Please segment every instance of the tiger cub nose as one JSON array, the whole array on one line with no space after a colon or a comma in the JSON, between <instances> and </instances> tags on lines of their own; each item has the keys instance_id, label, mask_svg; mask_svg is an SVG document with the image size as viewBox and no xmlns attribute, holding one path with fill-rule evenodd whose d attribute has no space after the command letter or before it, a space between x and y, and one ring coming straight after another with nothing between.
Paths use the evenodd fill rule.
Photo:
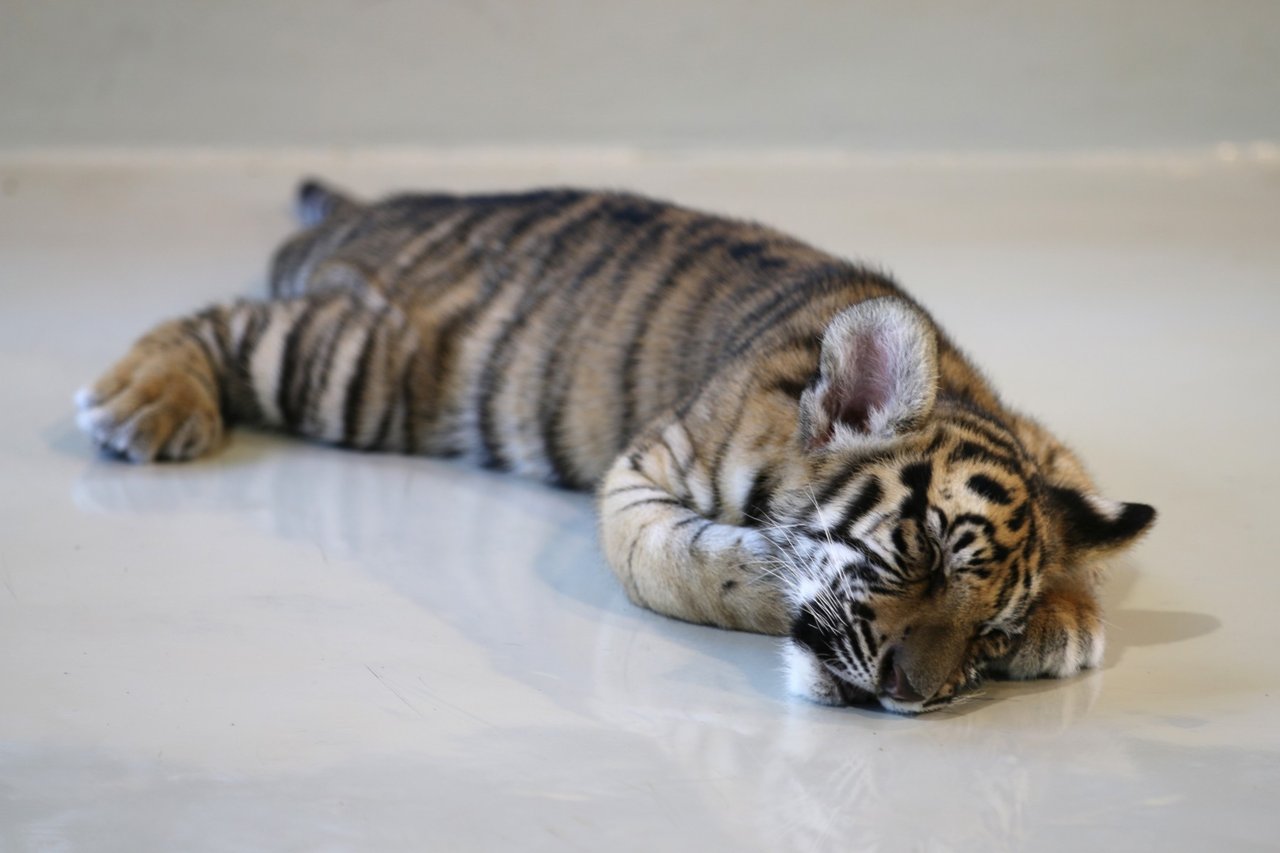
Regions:
<instances>
[{"instance_id":1,"label":"tiger cub nose","mask_svg":"<svg viewBox=\"0 0 1280 853\"><path fill-rule=\"evenodd\" d=\"M918 702L923 701L925 697L919 693L911 683L906 673L899 662L901 647L896 647L890 651L884 677L880 687L880 692L884 695L895 700L903 702Z\"/></svg>"}]
</instances>

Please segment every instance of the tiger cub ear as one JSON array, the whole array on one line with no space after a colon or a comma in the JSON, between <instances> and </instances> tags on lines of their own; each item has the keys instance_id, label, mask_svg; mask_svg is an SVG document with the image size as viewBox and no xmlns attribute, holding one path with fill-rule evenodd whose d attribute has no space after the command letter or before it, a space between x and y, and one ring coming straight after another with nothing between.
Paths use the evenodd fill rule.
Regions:
<instances>
[{"instance_id":1,"label":"tiger cub ear","mask_svg":"<svg viewBox=\"0 0 1280 853\"><path fill-rule=\"evenodd\" d=\"M1098 555L1128 546L1150 528L1156 517L1156 510L1147 504L1112 501L1092 494L1086 495L1073 488L1049 484L1047 488L1048 500L1064 546L1070 553Z\"/></svg>"},{"instance_id":2,"label":"tiger cub ear","mask_svg":"<svg viewBox=\"0 0 1280 853\"><path fill-rule=\"evenodd\" d=\"M890 439L921 426L933 411L938 380L936 333L925 315L905 301L891 296L864 301L836 315L828 325L822 338L819 375L801 397L801 437L813 450L831 445Z\"/></svg>"}]
</instances>

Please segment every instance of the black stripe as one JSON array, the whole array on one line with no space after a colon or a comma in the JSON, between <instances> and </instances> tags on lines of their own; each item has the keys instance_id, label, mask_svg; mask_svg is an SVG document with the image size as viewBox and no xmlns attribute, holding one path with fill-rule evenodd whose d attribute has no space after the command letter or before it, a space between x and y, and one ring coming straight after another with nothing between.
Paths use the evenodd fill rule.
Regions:
<instances>
[{"instance_id":1,"label":"black stripe","mask_svg":"<svg viewBox=\"0 0 1280 853\"><path fill-rule=\"evenodd\" d=\"M830 660L834 657L832 642L833 638L822 626L820 621L812 609L805 607L800 610L790 629L790 638L806 647L821 660Z\"/></svg>"},{"instance_id":2,"label":"black stripe","mask_svg":"<svg viewBox=\"0 0 1280 853\"><path fill-rule=\"evenodd\" d=\"M246 365L236 357L230 337L228 317L233 311L240 310L247 312L251 324L255 315L261 311L254 311L243 305L235 305L230 310L221 307L209 308L196 316L213 335L215 352L211 351L208 344L197 331L197 340L213 368L217 386L213 391L219 402L219 407L225 421L230 424L237 420L262 421L261 408L251 384L250 375Z\"/></svg>"},{"instance_id":3,"label":"black stripe","mask_svg":"<svg viewBox=\"0 0 1280 853\"><path fill-rule=\"evenodd\" d=\"M990 537L994 536L995 530L994 525L988 517L982 515L970 513L965 513L957 516L953 521L953 530L967 524L972 524L978 527L982 530Z\"/></svg>"},{"instance_id":4,"label":"black stripe","mask_svg":"<svg viewBox=\"0 0 1280 853\"><path fill-rule=\"evenodd\" d=\"M385 272L394 275L393 279L384 279L385 284L393 284L408 276L424 262L437 259L442 249L464 243L466 233L479 219L492 215L494 211L478 206L471 206L451 199L447 202L438 201L407 212L394 224L405 233L394 251L388 251L388 262L376 270L380 279ZM404 256L410 245L437 230L441 229L432 239L415 247L412 256ZM433 209L446 206L453 209L441 210Z\"/></svg>"},{"instance_id":5,"label":"black stripe","mask_svg":"<svg viewBox=\"0 0 1280 853\"><path fill-rule=\"evenodd\" d=\"M767 300L746 313L736 318L733 326L729 328L725 337L729 344L727 358L731 360L744 351L756 345L760 331L775 326L779 318L784 317L797 308L812 303L825 287L830 287L833 282L847 277L848 269L843 265L829 264L812 271L803 277L783 285L776 284L765 291L769 296ZM745 294L740 304L749 304ZM852 291L854 282L848 282Z\"/></svg>"},{"instance_id":6,"label":"black stripe","mask_svg":"<svg viewBox=\"0 0 1280 853\"><path fill-rule=\"evenodd\" d=\"M248 320L240 340L234 343L233 356L238 365L243 368L245 375L249 376L249 364L261 338L269 324L273 303L259 304L238 303L233 310L242 311L248 313Z\"/></svg>"},{"instance_id":7,"label":"black stripe","mask_svg":"<svg viewBox=\"0 0 1280 853\"><path fill-rule=\"evenodd\" d=\"M908 547L903 527L899 525L894 528L892 535L892 540L895 552L902 557L908 556Z\"/></svg>"},{"instance_id":8,"label":"black stripe","mask_svg":"<svg viewBox=\"0 0 1280 853\"><path fill-rule=\"evenodd\" d=\"M356 367L349 379L345 393L343 420L343 436L342 445L350 447L355 446L359 437L357 433L364 402L366 398L366 384L373 354L378 343L379 335L379 328L386 311L380 311L369 320L364 343L356 361Z\"/></svg>"},{"instance_id":9,"label":"black stripe","mask_svg":"<svg viewBox=\"0 0 1280 853\"><path fill-rule=\"evenodd\" d=\"M874 622L877 617L875 611L869 606L863 602L857 601L850 601L849 606L850 610L854 617L869 622Z\"/></svg>"},{"instance_id":10,"label":"black stripe","mask_svg":"<svg viewBox=\"0 0 1280 853\"><path fill-rule=\"evenodd\" d=\"M553 189L515 195L474 195L464 196L466 202L492 208L496 212L503 212L511 206L523 206L527 211L510 225L507 231L492 237L492 244L500 251L508 251L541 220L573 205L585 197L587 193L572 190Z\"/></svg>"},{"instance_id":11,"label":"black stripe","mask_svg":"<svg viewBox=\"0 0 1280 853\"><path fill-rule=\"evenodd\" d=\"M992 573L990 569L979 566L966 565L958 567L954 570L957 575L962 574L967 574L972 575L984 580L989 579Z\"/></svg>"},{"instance_id":12,"label":"black stripe","mask_svg":"<svg viewBox=\"0 0 1280 853\"><path fill-rule=\"evenodd\" d=\"M878 478L872 475L860 490L857 497L847 506L840 520L836 526L838 530L847 533L851 526L866 515L878 505L883 496L883 488Z\"/></svg>"},{"instance_id":13,"label":"black stripe","mask_svg":"<svg viewBox=\"0 0 1280 853\"><path fill-rule=\"evenodd\" d=\"M841 570L842 573L865 583L873 581L878 577L874 572L868 571L868 567L857 561L851 561L842 565Z\"/></svg>"},{"instance_id":14,"label":"black stripe","mask_svg":"<svg viewBox=\"0 0 1280 853\"><path fill-rule=\"evenodd\" d=\"M727 252L730 258L749 267L751 272L760 273L770 273L787 266L789 260L768 253L769 248L777 243L777 239L764 238L738 241L729 246Z\"/></svg>"},{"instance_id":15,"label":"black stripe","mask_svg":"<svg viewBox=\"0 0 1280 853\"><path fill-rule=\"evenodd\" d=\"M459 328L465 325L495 298L514 275L508 263L514 255L514 247L543 221L559 212L571 202L583 197L580 192L570 196L553 192L532 193L525 197L512 197L530 205L528 209L513 220L504 232L485 236L482 241L484 250L473 252L468 259L468 271L483 263L480 294L475 303L463 312L463 317L450 318L451 328ZM490 222L501 219L507 210L495 204ZM471 197L472 202L484 204L489 197Z\"/></svg>"},{"instance_id":16,"label":"black stripe","mask_svg":"<svg viewBox=\"0 0 1280 853\"><path fill-rule=\"evenodd\" d=\"M473 210L466 211L448 231L419 255L411 265L398 269L396 278L385 283L388 300L395 302L407 295L412 298L414 308L420 310L443 299L465 284L473 271L483 262L485 255L483 244L474 246L470 238L481 228L501 219L504 210L478 206ZM429 264L440 264L440 269L429 275L422 274L422 268Z\"/></svg>"},{"instance_id":17,"label":"black stripe","mask_svg":"<svg viewBox=\"0 0 1280 853\"><path fill-rule=\"evenodd\" d=\"M389 389L383 402L383 410L373 438L368 445L369 449L385 449L396 405L399 385L403 378L396 371L397 362L400 355L397 345L398 341L394 340L388 334L388 344L383 370L384 380ZM410 358L405 360L406 369L412 358Z\"/></svg>"},{"instance_id":18,"label":"black stripe","mask_svg":"<svg viewBox=\"0 0 1280 853\"><path fill-rule=\"evenodd\" d=\"M700 516L694 516L694 518L702 518L705 522L695 533L691 539L688 547L691 549L697 545L703 535L715 522L704 517Z\"/></svg>"},{"instance_id":19,"label":"black stripe","mask_svg":"<svg viewBox=\"0 0 1280 853\"><path fill-rule=\"evenodd\" d=\"M784 290L776 290L772 299L740 318L724 337L730 342L726 356L730 361L758 345L757 338L766 330L779 327L791 315L822 298L840 293L848 293L849 306L873 296L878 288L896 294L902 293L890 280L871 272L843 262L833 262L816 267Z\"/></svg>"},{"instance_id":20,"label":"black stripe","mask_svg":"<svg viewBox=\"0 0 1280 853\"><path fill-rule=\"evenodd\" d=\"M692 392L700 381L714 370L717 358L724 345L726 326L758 292L767 291L777 285L777 276L762 274L785 264L772 258L763 258L764 263L734 272L721 256L711 261L696 285L696 295L682 310L683 316L680 329L675 338L678 342L678 351L686 354L685 369L678 373L683 382L679 396L692 399ZM740 262L759 255L760 251L776 242L776 237L765 240L729 242L724 249L729 257Z\"/></svg>"},{"instance_id":21,"label":"black stripe","mask_svg":"<svg viewBox=\"0 0 1280 853\"><path fill-rule=\"evenodd\" d=\"M859 620L853 623L853 627L862 641L861 646L866 656L862 660L864 668L869 671L869 661L875 657L878 644L875 639L874 635L868 622Z\"/></svg>"},{"instance_id":22,"label":"black stripe","mask_svg":"<svg viewBox=\"0 0 1280 853\"><path fill-rule=\"evenodd\" d=\"M611 198L611 205L610 216L616 223L629 229L649 225L663 211L663 205L654 202L647 199L625 194L620 194Z\"/></svg>"},{"instance_id":23,"label":"black stripe","mask_svg":"<svg viewBox=\"0 0 1280 853\"><path fill-rule=\"evenodd\" d=\"M937 430L933 438L924 451L924 456L931 456L939 450L947 438L945 431L941 430Z\"/></svg>"},{"instance_id":24,"label":"black stripe","mask_svg":"<svg viewBox=\"0 0 1280 853\"><path fill-rule=\"evenodd\" d=\"M641 506L650 505L684 506L684 503L672 497L652 497L638 500L617 509L616 512L620 512L630 510Z\"/></svg>"},{"instance_id":25,"label":"black stripe","mask_svg":"<svg viewBox=\"0 0 1280 853\"><path fill-rule=\"evenodd\" d=\"M667 340L673 340L675 344L664 347L664 354L676 360L674 375L676 382L674 398L690 401L696 398L694 393L705 382L710 365L721 342L719 334L710 333L712 323L722 312L707 308L719 294L718 287L724 280L724 274L718 262L719 258L709 259L707 267L689 287L697 292L680 308L679 329Z\"/></svg>"},{"instance_id":26,"label":"black stripe","mask_svg":"<svg viewBox=\"0 0 1280 853\"><path fill-rule=\"evenodd\" d=\"M419 357L415 355L406 360L398 385L399 395L402 405L402 435L403 451L409 453L415 453L419 450L418 439L418 425L416 420L417 390L415 380L415 369L419 363Z\"/></svg>"},{"instance_id":27,"label":"black stripe","mask_svg":"<svg viewBox=\"0 0 1280 853\"><path fill-rule=\"evenodd\" d=\"M1018 564L1014 563L1009 568L996 598L997 602L995 609L996 614L1002 611L1012 602L1013 592L1017 587L1023 575Z\"/></svg>"},{"instance_id":28,"label":"black stripe","mask_svg":"<svg viewBox=\"0 0 1280 853\"><path fill-rule=\"evenodd\" d=\"M577 474L576 465L563 435L564 402L571 385L571 372L581 348L581 334L578 329L586 312L576 318L563 320L557 327L554 339L547 345L551 354L543 363L539 379L538 421L545 452L554 474L562 484L572 486L585 485ZM616 256L617 248L608 237L600 241L602 248L575 276L564 292L564 304L572 308L576 295ZM636 204L624 204L620 207L609 207L607 213L616 222L622 222L637 230L639 237L633 253L652 235L652 231L639 231L640 227L649 224L657 214L654 206L646 209Z\"/></svg>"},{"instance_id":29,"label":"black stripe","mask_svg":"<svg viewBox=\"0 0 1280 853\"><path fill-rule=\"evenodd\" d=\"M1026 460L1026 453L1006 425L993 415L982 410L968 402L963 407L949 413L949 419L976 433L1002 450L1010 460Z\"/></svg>"},{"instance_id":30,"label":"black stripe","mask_svg":"<svg viewBox=\"0 0 1280 853\"><path fill-rule=\"evenodd\" d=\"M1031 565L1029 559L1027 562L1027 570L1023 577L1023 585L1024 593L1029 593L1034 582L1036 575ZM1025 553L1022 558L1026 559Z\"/></svg>"},{"instance_id":31,"label":"black stripe","mask_svg":"<svg viewBox=\"0 0 1280 853\"><path fill-rule=\"evenodd\" d=\"M767 318L771 311L799 295L804 296L800 304L807 304L822 295L837 292L842 286L856 282L858 269L842 261L816 265L803 271L802 277L789 281L781 281L772 277L760 276L748 288L736 288L733 294L734 302L733 324L719 330L718 336L731 343L741 336L743 345L750 345L757 335L741 335L743 324L760 323L762 318L766 318L761 328L768 328L771 324ZM764 303L756 304L756 296L766 296Z\"/></svg>"},{"instance_id":32,"label":"black stripe","mask_svg":"<svg viewBox=\"0 0 1280 853\"><path fill-rule=\"evenodd\" d=\"M993 479L982 474L975 474L968 478L966 485L968 489L975 494L992 503L1005 506L1011 503L1012 499L1007 489Z\"/></svg>"},{"instance_id":33,"label":"black stripe","mask_svg":"<svg viewBox=\"0 0 1280 853\"><path fill-rule=\"evenodd\" d=\"M833 529L829 534L832 539L840 542L851 549L862 555L872 568L877 570L882 574L889 574L900 579L904 576L902 571L896 566L890 564L868 546L866 542L851 536L843 529Z\"/></svg>"},{"instance_id":34,"label":"black stripe","mask_svg":"<svg viewBox=\"0 0 1280 853\"><path fill-rule=\"evenodd\" d=\"M900 482L909 489L909 493L902 503L900 512L906 517L921 519L925 518L928 506L928 491L931 483L933 471L932 461L926 461L905 465L900 474Z\"/></svg>"},{"instance_id":35,"label":"black stripe","mask_svg":"<svg viewBox=\"0 0 1280 853\"><path fill-rule=\"evenodd\" d=\"M679 455L667 440L664 434L659 434L657 440L667 452L676 466L679 477L682 479L686 477L690 468L696 460L696 452L691 445L690 452L690 458L686 460L679 459Z\"/></svg>"},{"instance_id":36,"label":"black stripe","mask_svg":"<svg viewBox=\"0 0 1280 853\"><path fill-rule=\"evenodd\" d=\"M626 333L619 388L620 415L619 429L627 435L633 434L637 404L636 395L641 352L647 340L650 327L664 300L673 292L679 290L676 286L680 276L699 260L708 248L724 242L724 235L713 235L689 247L688 241L705 230L723 224L714 219L697 219L679 234L684 248L672 258L665 271L655 277L652 285L633 314L639 319ZM619 435L619 445L626 440Z\"/></svg>"},{"instance_id":37,"label":"black stripe","mask_svg":"<svg viewBox=\"0 0 1280 853\"><path fill-rule=\"evenodd\" d=\"M323 429L324 425L320 420L321 415L318 408L332 377L336 354L351 324L364 313L364 308L352 297L345 295L339 299L347 304L336 322L334 330L322 344L323 350L303 355L307 360L298 391L299 409L298 422L304 430L315 425Z\"/></svg>"},{"instance_id":38,"label":"black stripe","mask_svg":"<svg viewBox=\"0 0 1280 853\"><path fill-rule=\"evenodd\" d=\"M972 441L965 440L959 443L948 457L948 463L953 465L964 461L979 461L992 466L1000 468L1014 475L1021 475L1021 470L1014 458L997 453Z\"/></svg>"},{"instance_id":39,"label":"black stripe","mask_svg":"<svg viewBox=\"0 0 1280 853\"><path fill-rule=\"evenodd\" d=\"M620 494L634 491L643 490L663 492L661 488L653 484L640 484L615 488L601 494L601 498L608 498Z\"/></svg>"},{"instance_id":40,"label":"black stripe","mask_svg":"<svg viewBox=\"0 0 1280 853\"><path fill-rule=\"evenodd\" d=\"M773 385L765 384L761 386L764 391L781 390L785 387L787 391L795 394L796 401L811 382L817 380L817 360L819 355L821 334L810 331L801 330L780 341L769 342L767 352L775 356L797 349L803 349L811 353L813 361L812 373L805 384L797 389L791 386L789 380L781 380ZM711 376L731 361L723 351L716 350L709 362L707 358L698 360L697 368L682 369L680 373L697 379ZM699 400L696 387L690 387L676 407L677 417L683 417L689 413ZM709 341L719 341L724 337L718 331L705 334Z\"/></svg>"},{"instance_id":41,"label":"black stripe","mask_svg":"<svg viewBox=\"0 0 1280 853\"><path fill-rule=\"evenodd\" d=\"M645 231L615 265L608 282L597 291L596 303L605 309L602 317L597 311L590 315L591 328L577 329L570 340L557 346L557 357L564 351L572 354L566 358L560 358L557 368L566 374L565 379L557 380L555 390L547 392L546 409L550 412L549 423L543 428L559 436L567 413L563 402L572 390L572 370L578 363L578 356L596 329L607 328L621 302L619 295L631 283L633 270L637 264L652 254L671 229L670 222L659 221ZM618 452L629 443L633 436L631 430L620 422L613 449Z\"/></svg>"},{"instance_id":42,"label":"black stripe","mask_svg":"<svg viewBox=\"0 0 1280 853\"><path fill-rule=\"evenodd\" d=\"M772 478L772 471L766 466L757 471L753 479L752 485L747 496L743 512L746 526L756 527L768 524L769 512L769 504L773 489Z\"/></svg>"},{"instance_id":43,"label":"black stripe","mask_svg":"<svg viewBox=\"0 0 1280 853\"><path fill-rule=\"evenodd\" d=\"M320 309L330 304L331 300L311 299L307 303L301 314L295 321L288 333L284 344L277 389L277 403L284 425L292 431L297 431L302 403L293 390L296 383L295 377L300 365L300 358L307 355L300 352L303 340L308 335L311 324ZM248 360L252 360L252 353L248 353Z\"/></svg>"},{"instance_id":44,"label":"black stripe","mask_svg":"<svg viewBox=\"0 0 1280 853\"><path fill-rule=\"evenodd\" d=\"M215 382L223 372L223 361L204 338L201 326L213 327L214 321L202 314L183 319L180 324L182 332L186 338L195 344L200 349ZM214 392L216 397L218 388L214 387L206 389ZM197 376L196 378L204 384L205 376ZM215 340L218 334L214 329Z\"/></svg>"},{"instance_id":45,"label":"black stripe","mask_svg":"<svg viewBox=\"0 0 1280 853\"><path fill-rule=\"evenodd\" d=\"M794 400L798 401L809 386L811 381L809 377L803 379L789 378L784 377L776 380L765 389L768 391L776 391Z\"/></svg>"},{"instance_id":46,"label":"black stripe","mask_svg":"<svg viewBox=\"0 0 1280 853\"><path fill-rule=\"evenodd\" d=\"M821 506L829 502L855 476L873 460L856 457L850 459L843 463L839 471L834 475L828 478L826 485L819 491L815 497L816 502Z\"/></svg>"},{"instance_id":47,"label":"black stripe","mask_svg":"<svg viewBox=\"0 0 1280 853\"><path fill-rule=\"evenodd\" d=\"M494 340L479 380L478 419L484 453L483 464L504 470L510 466L498 434L496 403L506 383L508 371L521 332L549 295L557 289L559 278L552 272L566 251L573 247L573 239L603 218L606 203L601 202L574 216L543 238L547 246L530 270L520 275L526 282L526 287L510 316Z\"/></svg>"}]
</instances>

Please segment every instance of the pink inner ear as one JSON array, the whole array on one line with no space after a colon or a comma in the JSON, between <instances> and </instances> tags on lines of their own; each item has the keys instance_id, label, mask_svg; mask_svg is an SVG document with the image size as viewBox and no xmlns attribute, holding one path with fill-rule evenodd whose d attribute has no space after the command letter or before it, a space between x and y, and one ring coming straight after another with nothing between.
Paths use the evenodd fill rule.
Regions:
<instances>
[{"instance_id":1,"label":"pink inner ear","mask_svg":"<svg viewBox=\"0 0 1280 853\"><path fill-rule=\"evenodd\" d=\"M841 423L861 432L869 431L871 411L886 407L891 395L890 378L891 368L889 354L875 334L856 337L846 363L846 373L833 382L824 404L832 424Z\"/></svg>"}]
</instances>

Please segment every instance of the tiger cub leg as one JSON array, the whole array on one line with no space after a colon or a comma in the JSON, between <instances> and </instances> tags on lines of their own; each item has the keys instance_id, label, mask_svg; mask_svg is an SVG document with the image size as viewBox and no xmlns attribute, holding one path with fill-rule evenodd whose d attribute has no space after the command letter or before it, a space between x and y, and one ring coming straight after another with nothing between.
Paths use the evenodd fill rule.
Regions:
<instances>
[{"instance_id":1,"label":"tiger cub leg","mask_svg":"<svg viewBox=\"0 0 1280 853\"><path fill-rule=\"evenodd\" d=\"M389 307L372 307L353 294L329 293L275 301L240 301L162 324L139 340L123 358L77 396L78 423L101 447L136 462L193 459L218 448L228 423L238 421L281 427L303 435L362 448L412 449L415 412L408 409L406 373L413 368L417 339L401 313Z\"/></svg>"},{"instance_id":2,"label":"tiger cub leg","mask_svg":"<svg viewBox=\"0 0 1280 853\"><path fill-rule=\"evenodd\" d=\"M639 440L616 459L602 482L598 494L602 545L608 562L635 604L686 621L769 634L785 634L790 624L789 610L775 575L775 551L759 530L716 522L693 509L694 479L702 475L687 459L688 441L680 424L672 424L656 437Z\"/></svg>"},{"instance_id":3,"label":"tiger cub leg","mask_svg":"<svg viewBox=\"0 0 1280 853\"><path fill-rule=\"evenodd\" d=\"M993 675L1017 679L1070 676L1101 665L1105 644L1105 632L1095 591L1104 580L1105 564L1095 557L1077 554L1070 571L1052 579L1028 615L1027 628L1009 653L987 669ZM1036 461L1045 480L1052 486L1063 486L1085 494L1096 494L1097 490L1077 455L1039 423L1025 416L1015 415L1014 422L1019 439Z\"/></svg>"},{"instance_id":4,"label":"tiger cub leg","mask_svg":"<svg viewBox=\"0 0 1280 853\"><path fill-rule=\"evenodd\" d=\"M1028 614L1026 627L1007 654L987 666L987 671L991 676L1017 679L1054 678L1067 677L1101 665L1105 644L1105 633L1097 600L1093 592L1080 579L1064 578L1057 581L1042 593Z\"/></svg>"}]
</instances>

